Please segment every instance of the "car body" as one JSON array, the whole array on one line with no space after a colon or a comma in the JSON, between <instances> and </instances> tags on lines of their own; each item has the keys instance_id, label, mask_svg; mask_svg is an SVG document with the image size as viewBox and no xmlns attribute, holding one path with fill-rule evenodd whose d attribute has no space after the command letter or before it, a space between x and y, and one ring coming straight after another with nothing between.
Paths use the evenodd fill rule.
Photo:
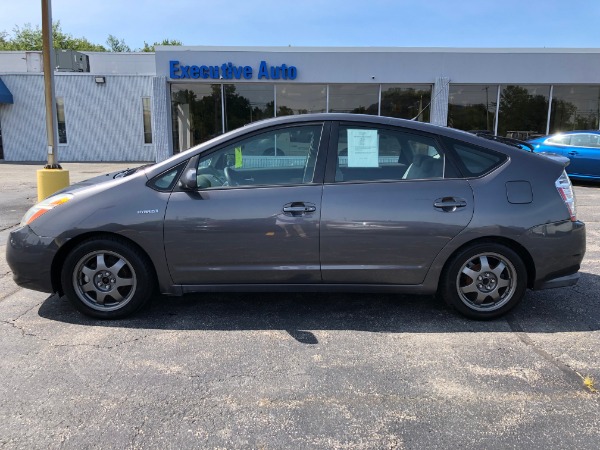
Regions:
<instances>
[{"instance_id":1,"label":"car body","mask_svg":"<svg viewBox=\"0 0 600 450\"><path fill-rule=\"evenodd\" d=\"M534 151L557 154L569 158L570 162L566 170L570 178L582 180L600 180L600 131L594 130L586 131L572 131L559 133L549 136L545 136L527 141L534 146Z\"/></svg>"},{"instance_id":2,"label":"car body","mask_svg":"<svg viewBox=\"0 0 600 450\"><path fill-rule=\"evenodd\" d=\"M576 284L585 250L585 225L577 219L572 188L561 162L456 130L400 119L350 114L319 114L277 118L255 123L216 138L155 165L94 179L83 185L73 185L35 206L26 214L20 227L11 232L6 257L18 285L32 289L65 294L79 311L98 318L120 318L138 309L157 287L162 294L179 295L191 292L240 291L360 291L438 294L461 313L477 319L489 319L505 313L520 301L527 288L538 289ZM266 156L262 148L279 149Z\"/></svg>"}]
</instances>

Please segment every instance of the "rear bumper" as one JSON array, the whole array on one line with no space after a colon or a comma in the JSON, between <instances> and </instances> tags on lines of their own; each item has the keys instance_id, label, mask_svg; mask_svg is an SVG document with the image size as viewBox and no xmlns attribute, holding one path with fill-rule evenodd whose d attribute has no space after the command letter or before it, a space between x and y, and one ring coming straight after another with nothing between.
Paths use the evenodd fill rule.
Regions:
<instances>
[{"instance_id":1,"label":"rear bumper","mask_svg":"<svg viewBox=\"0 0 600 450\"><path fill-rule=\"evenodd\" d=\"M535 279L530 287L536 290L558 287L570 286L576 284L579 277L578 272L586 250L586 236L585 223L578 221L574 222L567 221L544 224L530 229L526 239L525 246L530 252L535 266Z\"/></svg>"},{"instance_id":2,"label":"rear bumper","mask_svg":"<svg viewBox=\"0 0 600 450\"><path fill-rule=\"evenodd\" d=\"M575 273L573 274L564 276L541 282L534 288L537 290L549 289L553 288L566 287L576 285L580 277L580 273Z\"/></svg>"}]
</instances>

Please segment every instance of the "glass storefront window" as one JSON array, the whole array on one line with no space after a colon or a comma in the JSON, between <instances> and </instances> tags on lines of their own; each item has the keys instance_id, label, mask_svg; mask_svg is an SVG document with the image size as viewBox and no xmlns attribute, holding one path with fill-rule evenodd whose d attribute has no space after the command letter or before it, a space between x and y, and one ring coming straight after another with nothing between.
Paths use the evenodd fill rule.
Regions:
<instances>
[{"instance_id":1,"label":"glass storefront window","mask_svg":"<svg viewBox=\"0 0 600 450\"><path fill-rule=\"evenodd\" d=\"M382 85L381 90L381 115L385 116L416 120L422 122L430 122L430 116L431 85Z\"/></svg>"},{"instance_id":2,"label":"glass storefront window","mask_svg":"<svg viewBox=\"0 0 600 450\"><path fill-rule=\"evenodd\" d=\"M274 117L274 88L272 84L224 84L226 117L225 124L225 131L233 130L249 123L269 118Z\"/></svg>"},{"instance_id":3,"label":"glass storefront window","mask_svg":"<svg viewBox=\"0 0 600 450\"><path fill-rule=\"evenodd\" d=\"M326 85L309 85L287 84L278 84L276 94L277 116L291 115L313 113L321 113L326 112L327 98L327 90Z\"/></svg>"},{"instance_id":4,"label":"glass storefront window","mask_svg":"<svg viewBox=\"0 0 600 450\"><path fill-rule=\"evenodd\" d=\"M449 91L448 118L448 126L463 130L486 130L493 133L494 129L496 108L498 89L498 85L451 85Z\"/></svg>"},{"instance_id":5,"label":"glass storefront window","mask_svg":"<svg viewBox=\"0 0 600 450\"><path fill-rule=\"evenodd\" d=\"M65 112L64 97L56 97L57 120L58 136L58 144L67 144L67 138L66 121Z\"/></svg>"},{"instance_id":6,"label":"glass storefront window","mask_svg":"<svg viewBox=\"0 0 600 450\"><path fill-rule=\"evenodd\" d=\"M221 84L172 84L171 89L173 132L173 141L174 153L180 152L210 139L222 133L221 100Z\"/></svg>"},{"instance_id":7,"label":"glass storefront window","mask_svg":"<svg viewBox=\"0 0 600 450\"><path fill-rule=\"evenodd\" d=\"M555 85L553 89L550 125L550 133L554 133L562 131L594 129L592 130L599 130L600 102L600 86L559 86Z\"/></svg>"},{"instance_id":8,"label":"glass storefront window","mask_svg":"<svg viewBox=\"0 0 600 450\"><path fill-rule=\"evenodd\" d=\"M144 143L147 144L152 144L152 136L151 113L151 105L150 98L144 97L143 99L142 97L143 115Z\"/></svg>"},{"instance_id":9,"label":"glass storefront window","mask_svg":"<svg viewBox=\"0 0 600 450\"><path fill-rule=\"evenodd\" d=\"M353 113L377 115L379 107L379 85L329 85L329 112L334 113Z\"/></svg>"},{"instance_id":10,"label":"glass storefront window","mask_svg":"<svg viewBox=\"0 0 600 450\"><path fill-rule=\"evenodd\" d=\"M508 85L502 87L500 98L500 102L498 122L498 135L523 139L537 134L542 135L546 133L548 110L548 105L550 90L550 86L530 86Z\"/></svg>"}]
</instances>

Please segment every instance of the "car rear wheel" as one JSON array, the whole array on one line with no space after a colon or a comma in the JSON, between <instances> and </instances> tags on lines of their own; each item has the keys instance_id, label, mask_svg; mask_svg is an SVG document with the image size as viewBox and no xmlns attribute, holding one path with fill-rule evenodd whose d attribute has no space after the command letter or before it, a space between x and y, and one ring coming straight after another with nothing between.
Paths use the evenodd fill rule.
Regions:
<instances>
[{"instance_id":1,"label":"car rear wheel","mask_svg":"<svg viewBox=\"0 0 600 450\"><path fill-rule=\"evenodd\" d=\"M139 309L152 295L154 288L152 267L146 256L134 246L117 238L91 239L83 242L70 252L64 262L61 277L63 289L70 302L81 312L94 318L111 319L123 318Z\"/></svg>"},{"instance_id":2,"label":"car rear wheel","mask_svg":"<svg viewBox=\"0 0 600 450\"><path fill-rule=\"evenodd\" d=\"M467 247L454 256L447 266L442 278L440 289L442 295L446 302L461 313L471 318L482 320L490 319L503 315L514 307L522 300L526 289L527 273L525 265L519 255L511 249L503 245L494 243L481 243Z\"/></svg>"}]
</instances>

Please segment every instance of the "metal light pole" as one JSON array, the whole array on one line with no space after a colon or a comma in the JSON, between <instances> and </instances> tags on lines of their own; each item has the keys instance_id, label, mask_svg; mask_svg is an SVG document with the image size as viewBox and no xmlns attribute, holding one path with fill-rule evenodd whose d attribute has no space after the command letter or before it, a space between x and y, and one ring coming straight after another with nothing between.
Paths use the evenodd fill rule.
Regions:
<instances>
[{"instance_id":1,"label":"metal light pole","mask_svg":"<svg viewBox=\"0 0 600 450\"><path fill-rule=\"evenodd\" d=\"M54 77L55 57L53 49L52 23L51 10L51 0L42 0L42 28L43 50L43 64L46 112L46 125L48 149L48 164L44 167L47 169L61 169L60 165L56 163L57 159L56 151L57 149L56 141L57 131L56 108L56 104L54 82Z\"/></svg>"},{"instance_id":2,"label":"metal light pole","mask_svg":"<svg viewBox=\"0 0 600 450\"><path fill-rule=\"evenodd\" d=\"M55 58L53 45L51 7L51 0L42 0L42 23L43 57L44 83L45 92L46 122L48 158L46 166L42 169L37 171L38 191L38 200L42 200L57 191L69 185L69 176L68 171L63 171L61 166L58 164L57 151L57 141L58 131L56 113L56 105L54 83L54 78Z\"/></svg>"}]
</instances>

